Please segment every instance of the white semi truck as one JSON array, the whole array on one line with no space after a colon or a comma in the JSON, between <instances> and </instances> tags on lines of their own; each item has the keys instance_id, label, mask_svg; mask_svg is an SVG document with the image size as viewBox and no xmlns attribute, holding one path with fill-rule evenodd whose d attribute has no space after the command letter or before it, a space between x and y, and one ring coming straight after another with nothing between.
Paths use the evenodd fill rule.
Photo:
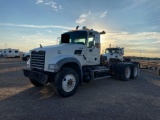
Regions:
<instances>
[{"instance_id":1,"label":"white semi truck","mask_svg":"<svg viewBox=\"0 0 160 120\"><path fill-rule=\"evenodd\" d=\"M128 58L123 56L124 54L124 48L118 47L108 47L110 48L106 48L104 52L105 53L101 55L106 58L104 59L108 61L117 60L125 62L129 62L132 60Z\"/></svg>"},{"instance_id":2,"label":"white semi truck","mask_svg":"<svg viewBox=\"0 0 160 120\"><path fill-rule=\"evenodd\" d=\"M105 78L112 76L116 76L116 78L126 81L130 79L135 79L138 75L138 63L134 62L110 61L109 63L101 62L106 58L102 55L100 55L100 35L106 32L98 32L92 29L88 29L85 27L79 31L77 26L76 30L71 31L61 34L61 40L59 45L46 46L46 47L41 46L38 48L32 50L30 59L27 62L27 68L23 70L24 76L28 77L32 84L37 87L42 87L48 83L50 83L54 86L56 93L63 97L67 97L73 95L76 91L79 85L80 85L84 82L90 82L91 80L95 80Z\"/></svg>"},{"instance_id":3,"label":"white semi truck","mask_svg":"<svg viewBox=\"0 0 160 120\"><path fill-rule=\"evenodd\" d=\"M106 48L105 51L104 55L103 53L102 55L106 57L108 61L113 58L116 59L120 59L118 60L124 61L123 54L124 56L124 48L116 47L109 47L111 48Z\"/></svg>"}]
</instances>

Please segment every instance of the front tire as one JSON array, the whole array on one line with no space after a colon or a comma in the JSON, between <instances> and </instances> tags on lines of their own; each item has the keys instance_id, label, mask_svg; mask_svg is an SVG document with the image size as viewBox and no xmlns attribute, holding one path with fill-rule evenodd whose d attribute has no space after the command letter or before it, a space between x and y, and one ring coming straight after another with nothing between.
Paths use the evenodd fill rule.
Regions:
<instances>
[{"instance_id":1,"label":"front tire","mask_svg":"<svg viewBox=\"0 0 160 120\"><path fill-rule=\"evenodd\" d=\"M29 79L32 84L37 87L43 87L44 85L40 83L35 80L31 79Z\"/></svg>"},{"instance_id":2,"label":"front tire","mask_svg":"<svg viewBox=\"0 0 160 120\"><path fill-rule=\"evenodd\" d=\"M64 68L56 74L54 81L54 88L56 93L63 97L68 97L74 94L76 91L79 85L79 79L78 74L74 69L70 68Z\"/></svg>"}]
</instances>

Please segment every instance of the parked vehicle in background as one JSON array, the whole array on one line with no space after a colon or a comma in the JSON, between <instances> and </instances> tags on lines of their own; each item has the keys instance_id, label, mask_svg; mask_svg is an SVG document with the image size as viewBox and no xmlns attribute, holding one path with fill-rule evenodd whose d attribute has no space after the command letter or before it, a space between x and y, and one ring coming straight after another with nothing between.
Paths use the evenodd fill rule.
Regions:
<instances>
[{"instance_id":1,"label":"parked vehicle in background","mask_svg":"<svg viewBox=\"0 0 160 120\"><path fill-rule=\"evenodd\" d=\"M0 49L0 57L4 56L3 55L2 52L3 54L3 49Z\"/></svg>"},{"instance_id":2,"label":"parked vehicle in background","mask_svg":"<svg viewBox=\"0 0 160 120\"><path fill-rule=\"evenodd\" d=\"M112 60L116 61L131 62L131 59L128 58L123 56L124 54L124 48L118 47L111 47L111 46L108 48L106 48L104 54L100 55L104 58L105 58L106 61L114 61Z\"/></svg>"},{"instance_id":3,"label":"parked vehicle in background","mask_svg":"<svg viewBox=\"0 0 160 120\"><path fill-rule=\"evenodd\" d=\"M115 58L113 59L118 59L122 61L124 61L123 54L124 56L124 48L117 47L113 47L113 49L111 46L110 48L106 48L105 51L104 55L103 53L102 56L107 57L105 58L109 61L112 57L112 59Z\"/></svg>"},{"instance_id":4,"label":"parked vehicle in background","mask_svg":"<svg viewBox=\"0 0 160 120\"><path fill-rule=\"evenodd\" d=\"M2 54L4 57L12 57L19 58L20 56L19 49L13 49L9 48L7 49L3 49Z\"/></svg>"},{"instance_id":5,"label":"parked vehicle in background","mask_svg":"<svg viewBox=\"0 0 160 120\"><path fill-rule=\"evenodd\" d=\"M30 57L30 53L29 52L27 53L23 53L22 58L23 61L28 61Z\"/></svg>"}]
</instances>

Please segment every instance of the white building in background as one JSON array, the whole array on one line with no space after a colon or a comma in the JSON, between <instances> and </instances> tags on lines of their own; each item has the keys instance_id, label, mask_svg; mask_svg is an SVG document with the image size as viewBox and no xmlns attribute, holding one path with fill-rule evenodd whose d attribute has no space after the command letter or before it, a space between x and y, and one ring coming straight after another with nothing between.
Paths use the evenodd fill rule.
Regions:
<instances>
[{"instance_id":1,"label":"white building in background","mask_svg":"<svg viewBox=\"0 0 160 120\"><path fill-rule=\"evenodd\" d=\"M3 49L2 52L1 52L4 57L20 57L19 49L13 49L9 48L7 49Z\"/></svg>"}]
</instances>

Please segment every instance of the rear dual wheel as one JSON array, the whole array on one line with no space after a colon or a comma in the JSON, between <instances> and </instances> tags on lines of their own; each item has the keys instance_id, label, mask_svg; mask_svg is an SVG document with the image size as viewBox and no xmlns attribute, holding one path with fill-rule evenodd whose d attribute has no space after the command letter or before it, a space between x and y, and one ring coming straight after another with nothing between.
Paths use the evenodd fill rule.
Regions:
<instances>
[{"instance_id":1,"label":"rear dual wheel","mask_svg":"<svg viewBox=\"0 0 160 120\"><path fill-rule=\"evenodd\" d=\"M131 77L129 78L133 79L136 79L138 76L139 70L138 65L135 65L135 64L131 66Z\"/></svg>"},{"instance_id":2,"label":"rear dual wheel","mask_svg":"<svg viewBox=\"0 0 160 120\"><path fill-rule=\"evenodd\" d=\"M130 79L131 73L131 68L128 64L126 67L125 65L122 73L120 76L121 80L126 81L128 81Z\"/></svg>"},{"instance_id":3,"label":"rear dual wheel","mask_svg":"<svg viewBox=\"0 0 160 120\"><path fill-rule=\"evenodd\" d=\"M136 79L138 76L138 71L139 73L138 68L138 66L134 64L123 64L121 68L121 73L119 73L117 74L118 78L124 81L128 81L131 77L131 79Z\"/></svg>"}]
</instances>

